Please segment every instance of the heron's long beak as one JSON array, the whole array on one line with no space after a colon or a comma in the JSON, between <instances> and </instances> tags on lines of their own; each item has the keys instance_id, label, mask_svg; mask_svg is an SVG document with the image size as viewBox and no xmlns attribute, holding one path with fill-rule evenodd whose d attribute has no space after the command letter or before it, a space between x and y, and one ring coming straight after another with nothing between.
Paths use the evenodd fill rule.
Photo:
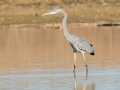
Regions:
<instances>
[{"instance_id":1,"label":"heron's long beak","mask_svg":"<svg viewBox=\"0 0 120 90\"><path fill-rule=\"evenodd\" d=\"M40 16L48 15L50 13L45 13Z\"/></svg>"},{"instance_id":2,"label":"heron's long beak","mask_svg":"<svg viewBox=\"0 0 120 90\"><path fill-rule=\"evenodd\" d=\"M56 12L52 12L50 11L41 15L42 16L47 15L56 14Z\"/></svg>"}]
</instances>

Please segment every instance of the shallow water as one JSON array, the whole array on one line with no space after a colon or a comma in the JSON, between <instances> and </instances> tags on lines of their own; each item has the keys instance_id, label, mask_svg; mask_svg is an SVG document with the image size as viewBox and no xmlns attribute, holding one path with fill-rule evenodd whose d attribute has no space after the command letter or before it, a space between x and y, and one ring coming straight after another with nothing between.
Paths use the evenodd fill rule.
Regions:
<instances>
[{"instance_id":1,"label":"shallow water","mask_svg":"<svg viewBox=\"0 0 120 90\"><path fill-rule=\"evenodd\" d=\"M0 30L0 89L3 90L86 90L119 90L120 86L120 49L119 51L120 45L120 28L118 27L107 27L85 26L69 26L68 28L70 33L76 33L80 35L90 41L93 45L94 50L95 52L95 56L92 56L88 54L85 55L87 60L89 70L87 80L86 77L85 64L82 56L79 52L77 55L77 59L76 78L74 78L73 69L73 53L71 47L69 43L65 38L61 30L53 29L30 28L26 27L22 28L11 28L7 30Z\"/></svg>"}]
</instances>

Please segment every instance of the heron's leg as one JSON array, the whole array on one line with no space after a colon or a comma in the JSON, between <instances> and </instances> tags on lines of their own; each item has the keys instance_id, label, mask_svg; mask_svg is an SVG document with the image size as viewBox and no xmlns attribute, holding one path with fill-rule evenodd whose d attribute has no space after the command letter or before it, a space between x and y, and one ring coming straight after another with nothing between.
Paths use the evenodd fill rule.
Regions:
<instances>
[{"instance_id":1,"label":"heron's leg","mask_svg":"<svg viewBox=\"0 0 120 90\"><path fill-rule=\"evenodd\" d=\"M88 72L88 68L87 63L85 57L84 52L81 52L83 56L85 63L87 74Z\"/></svg>"},{"instance_id":2,"label":"heron's leg","mask_svg":"<svg viewBox=\"0 0 120 90\"><path fill-rule=\"evenodd\" d=\"M76 53L74 51L74 68L73 72L75 72L76 64Z\"/></svg>"},{"instance_id":3,"label":"heron's leg","mask_svg":"<svg viewBox=\"0 0 120 90\"><path fill-rule=\"evenodd\" d=\"M74 71L74 90L77 90L77 86L76 79L76 73Z\"/></svg>"}]
</instances>

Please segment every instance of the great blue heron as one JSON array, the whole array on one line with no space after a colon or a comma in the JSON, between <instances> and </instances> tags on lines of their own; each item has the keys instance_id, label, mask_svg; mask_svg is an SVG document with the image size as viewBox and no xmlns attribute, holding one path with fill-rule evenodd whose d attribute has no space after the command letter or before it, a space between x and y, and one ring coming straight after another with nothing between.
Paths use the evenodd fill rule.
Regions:
<instances>
[{"instance_id":1,"label":"great blue heron","mask_svg":"<svg viewBox=\"0 0 120 90\"><path fill-rule=\"evenodd\" d=\"M73 72L75 72L76 64L76 52L82 53L84 59L87 72L88 72L87 61L86 63L85 55L83 54L88 53L90 53L88 54L94 55L94 51L92 47L92 44L87 40L75 34L70 34L68 31L66 26L67 16L66 12L62 9L60 8L57 8L53 9L53 10L46 13L42 14L42 16L47 15L59 13L62 13L64 17L62 21L62 23L63 33L67 40L69 41L74 53L74 68Z\"/></svg>"}]
</instances>

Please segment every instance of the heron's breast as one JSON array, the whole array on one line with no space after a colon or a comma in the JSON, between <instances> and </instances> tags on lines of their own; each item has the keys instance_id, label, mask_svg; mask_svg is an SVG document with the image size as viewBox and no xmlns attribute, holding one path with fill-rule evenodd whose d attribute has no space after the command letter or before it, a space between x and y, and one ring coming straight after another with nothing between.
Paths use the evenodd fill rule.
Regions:
<instances>
[{"instance_id":1,"label":"heron's breast","mask_svg":"<svg viewBox=\"0 0 120 90\"><path fill-rule=\"evenodd\" d=\"M74 52L81 52L81 49L77 47L79 46L75 45L77 44L71 43L70 44Z\"/></svg>"}]
</instances>

